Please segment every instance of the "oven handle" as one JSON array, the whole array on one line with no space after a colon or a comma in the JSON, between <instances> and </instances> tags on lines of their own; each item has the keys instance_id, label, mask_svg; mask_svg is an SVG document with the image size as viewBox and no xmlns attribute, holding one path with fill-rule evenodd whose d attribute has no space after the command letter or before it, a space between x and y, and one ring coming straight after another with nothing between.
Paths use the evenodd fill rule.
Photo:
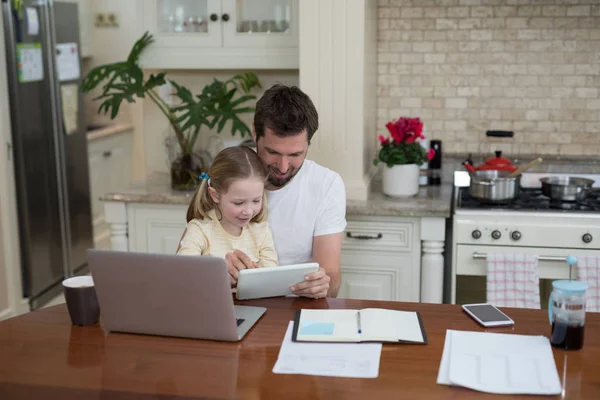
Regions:
<instances>
[{"instance_id":1,"label":"oven handle","mask_svg":"<svg viewBox=\"0 0 600 400\"><path fill-rule=\"evenodd\" d=\"M539 256L538 259L540 261L557 261L566 262L567 258L568 257L552 256ZM476 259L487 259L487 254L485 253L479 253L475 252L474 254L473 252L473 258Z\"/></svg>"}]
</instances>

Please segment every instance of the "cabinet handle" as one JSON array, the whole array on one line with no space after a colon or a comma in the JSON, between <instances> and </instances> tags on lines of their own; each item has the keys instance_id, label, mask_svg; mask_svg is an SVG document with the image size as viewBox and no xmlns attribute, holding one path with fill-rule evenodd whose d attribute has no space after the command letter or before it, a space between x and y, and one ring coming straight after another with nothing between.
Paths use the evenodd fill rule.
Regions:
<instances>
[{"instance_id":1,"label":"cabinet handle","mask_svg":"<svg viewBox=\"0 0 600 400\"><path fill-rule=\"evenodd\" d=\"M222 20L226 22L229 21L230 17L228 14L223 14L222 16Z\"/></svg>"},{"instance_id":2,"label":"cabinet handle","mask_svg":"<svg viewBox=\"0 0 600 400\"><path fill-rule=\"evenodd\" d=\"M103 152L103 157L105 157L106 158L111 156L112 155L112 151L108 150L108 151Z\"/></svg>"},{"instance_id":3,"label":"cabinet handle","mask_svg":"<svg viewBox=\"0 0 600 400\"><path fill-rule=\"evenodd\" d=\"M354 235L350 232L347 232L346 235L349 238L363 240L377 240L382 238L382 233L378 233L377 236L361 235Z\"/></svg>"},{"instance_id":4,"label":"cabinet handle","mask_svg":"<svg viewBox=\"0 0 600 400\"><path fill-rule=\"evenodd\" d=\"M218 15L214 13L210 15L210 20L214 22L218 20Z\"/></svg>"}]
</instances>

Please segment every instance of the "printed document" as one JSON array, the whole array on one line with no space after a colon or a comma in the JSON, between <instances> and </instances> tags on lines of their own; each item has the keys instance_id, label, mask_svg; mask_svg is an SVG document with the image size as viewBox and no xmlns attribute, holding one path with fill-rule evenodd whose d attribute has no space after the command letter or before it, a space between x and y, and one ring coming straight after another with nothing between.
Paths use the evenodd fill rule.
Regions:
<instances>
[{"instance_id":1,"label":"printed document","mask_svg":"<svg viewBox=\"0 0 600 400\"><path fill-rule=\"evenodd\" d=\"M363 378L374 378L378 376L382 343L374 343L351 344L345 343L308 343L292 342L292 335L294 322L290 320L277 360L273 369L273 373L286 374L298 374L342 377Z\"/></svg>"},{"instance_id":2,"label":"printed document","mask_svg":"<svg viewBox=\"0 0 600 400\"><path fill-rule=\"evenodd\" d=\"M496 333L460 331L447 330L445 342L437 380L437 384L456 385L479 391L500 394L541 394L548 395L561 393L561 385L549 340L543 336L534 336Z\"/></svg>"}]
</instances>

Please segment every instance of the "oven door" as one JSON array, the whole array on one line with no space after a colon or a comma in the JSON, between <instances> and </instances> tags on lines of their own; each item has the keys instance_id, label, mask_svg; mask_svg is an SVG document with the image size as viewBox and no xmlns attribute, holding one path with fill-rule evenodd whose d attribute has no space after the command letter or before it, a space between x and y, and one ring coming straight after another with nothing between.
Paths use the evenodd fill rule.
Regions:
<instances>
[{"instance_id":1,"label":"oven door","mask_svg":"<svg viewBox=\"0 0 600 400\"><path fill-rule=\"evenodd\" d=\"M456 288L457 276L487 276L487 262L484 256L490 253L502 253L517 252L539 256L539 273L540 279L547 279L551 280L562 279L569 279L569 267L565 260L568 255L580 256L593 255L597 255L599 250L565 249L558 249L538 247L483 246L476 245L456 245L455 262L455 268L452 279L452 304L456 303ZM574 280L577 276L576 267L572 269L572 277Z\"/></svg>"}]
</instances>

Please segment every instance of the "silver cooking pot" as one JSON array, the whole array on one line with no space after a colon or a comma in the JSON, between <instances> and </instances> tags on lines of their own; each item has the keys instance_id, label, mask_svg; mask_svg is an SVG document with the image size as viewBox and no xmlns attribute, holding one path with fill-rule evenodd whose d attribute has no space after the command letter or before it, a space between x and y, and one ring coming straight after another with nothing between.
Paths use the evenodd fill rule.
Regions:
<instances>
[{"instance_id":1,"label":"silver cooking pot","mask_svg":"<svg viewBox=\"0 0 600 400\"><path fill-rule=\"evenodd\" d=\"M511 172L494 170L481 170L470 173L470 179L469 194L480 201L488 203L507 203L513 200L518 196L520 188L520 183L521 175L514 177L508 177Z\"/></svg>"},{"instance_id":2,"label":"silver cooking pot","mask_svg":"<svg viewBox=\"0 0 600 400\"><path fill-rule=\"evenodd\" d=\"M541 189L543 194L553 200L566 201L579 201L584 199L595 181L590 179L567 176L552 176L548 177L540 178L542 185Z\"/></svg>"}]
</instances>

